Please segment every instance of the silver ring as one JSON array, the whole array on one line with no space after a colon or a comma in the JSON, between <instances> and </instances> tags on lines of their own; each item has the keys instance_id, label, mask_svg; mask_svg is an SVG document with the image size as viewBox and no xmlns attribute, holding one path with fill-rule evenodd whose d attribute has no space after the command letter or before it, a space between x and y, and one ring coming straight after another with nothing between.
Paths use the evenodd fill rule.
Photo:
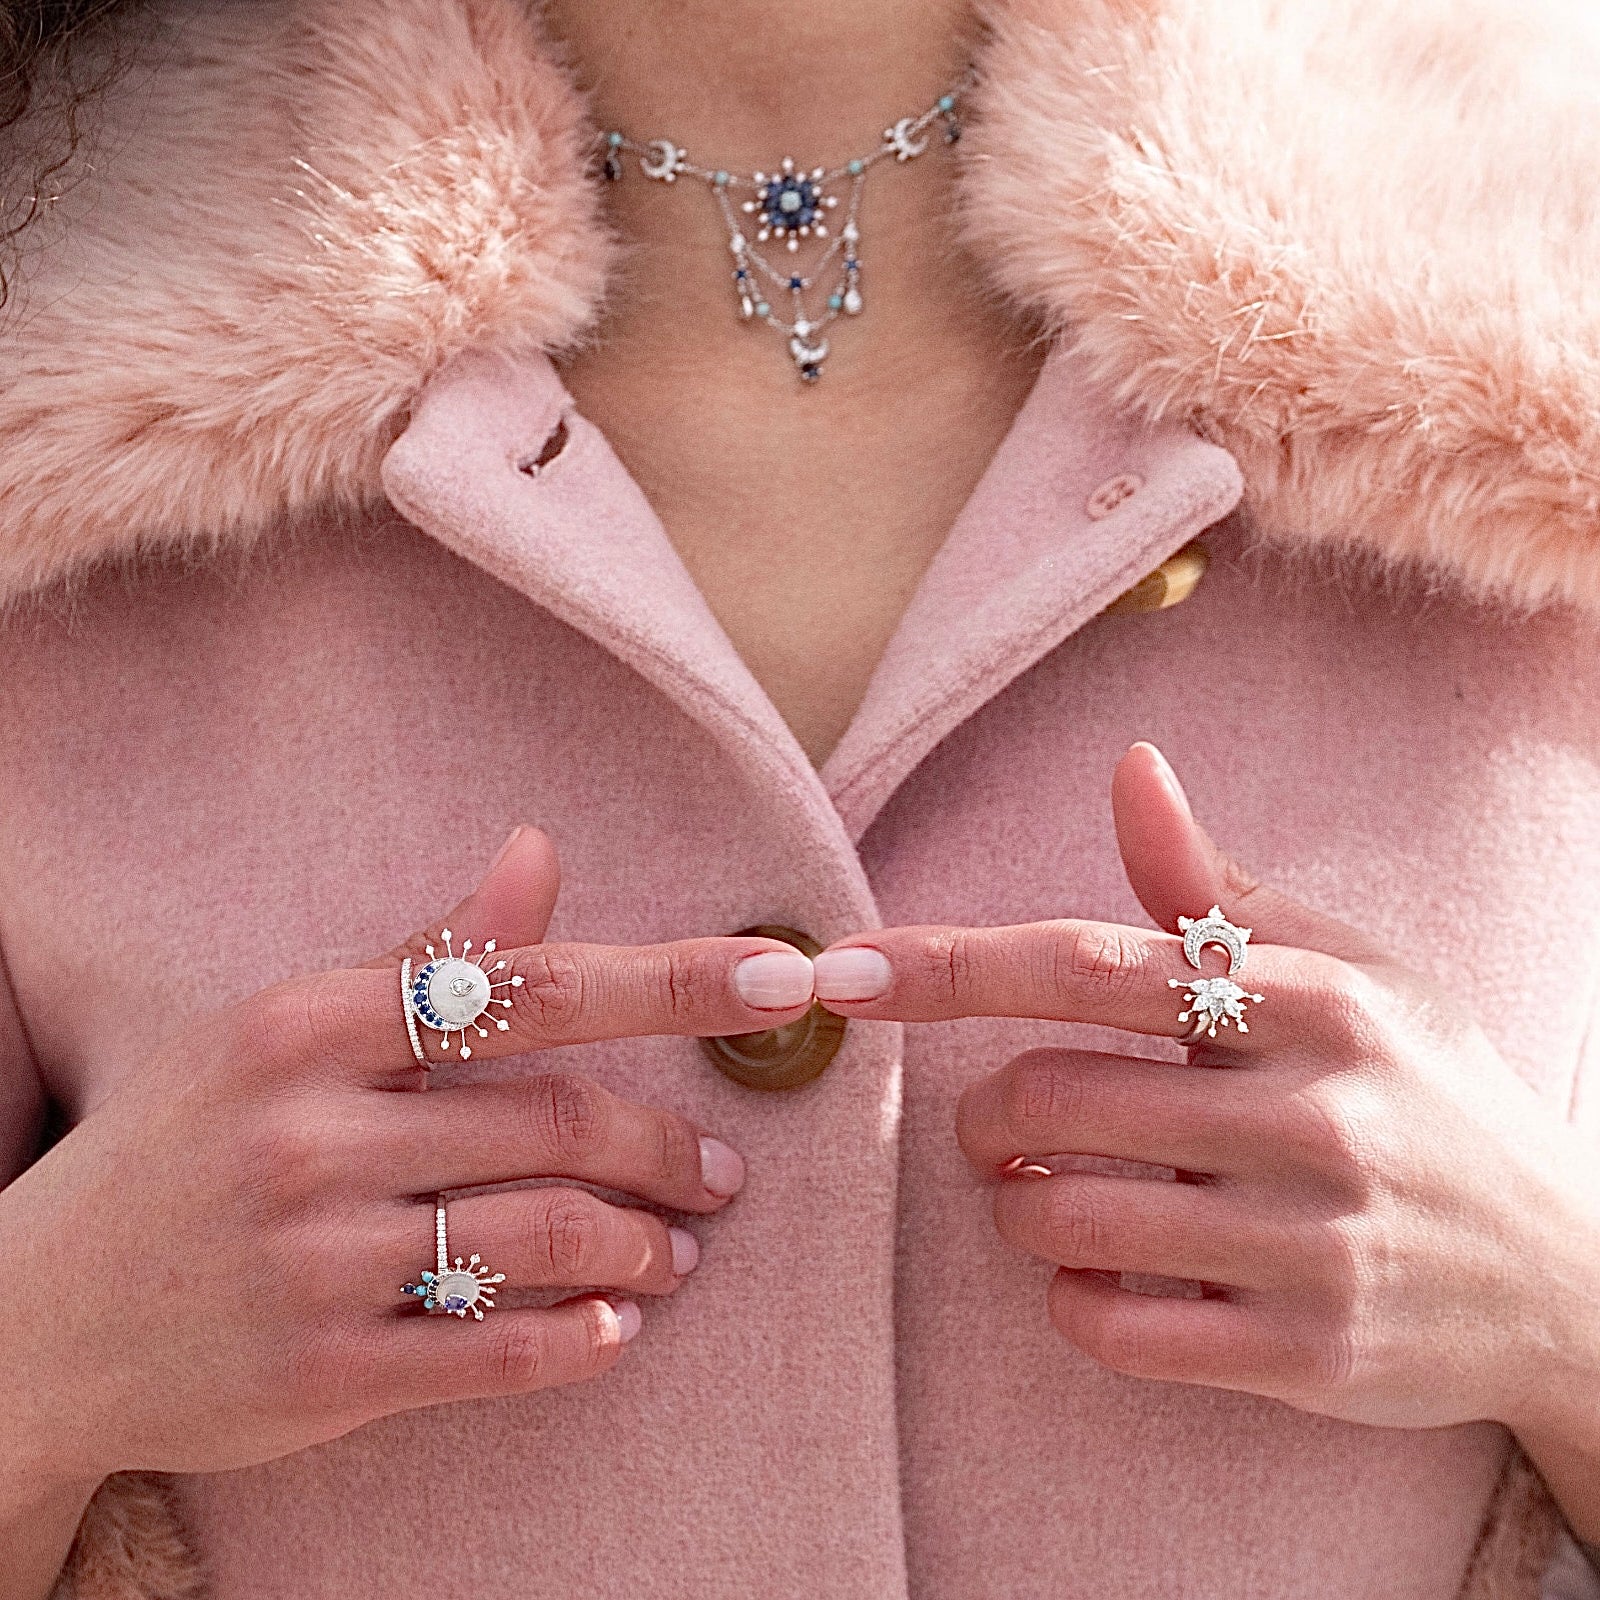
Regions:
<instances>
[{"instance_id":1,"label":"silver ring","mask_svg":"<svg viewBox=\"0 0 1600 1600\"><path fill-rule=\"evenodd\" d=\"M1186 1006L1176 1020L1190 1024L1176 1042L1186 1047L1196 1044L1202 1036L1216 1038L1218 1028L1232 1023L1241 1034L1250 1032L1245 1016L1246 1003L1260 1003L1265 996L1247 991L1232 979L1244 966L1246 948L1252 929L1237 926L1223 916L1220 906L1214 905L1203 918L1178 917L1178 926L1184 937L1184 956L1191 966L1200 972L1202 948L1215 943L1226 951L1228 958L1227 975L1192 979L1168 979L1168 987L1185 989Z\"/></svg>"},{"instance_id":2,"label":"silver ring","mask_svg":"<svg viewBox=\"0 0 1600 1600\"><path fill-rule=\"evenodd\" d=\"M422 1297L426 1311L457 1315L464 1319L470 1310L476 1320L483 1320L485 1311L494 1309L495 1286L505 1281L504 1273L491 1273L480 1264L481 1257L474 1252L465 1262L457 1256L452 1267L448 1256L446 1206L441 1198L436 1204L436 1270L419 1273L419 1283L402 1285L401 1294Z\"/></svg>"},{"instance_id":3,"label":"silver ring","mask_svg":"<svg viewBox=\"0 0 1600 1600\"><path fill-rule=\"evenodd\" d=\"M519 988L525 983L521 975L495 981L493 975L509 966L504 957L488 968L480 963L498 948L495 939L485 943L478 962L467 959L474 943L469 939L459 954L454 952L452 931L445 927L440 936L446 947L442 956L430 942L423 947L429 959L413 976L410 957L401 963L401 995L408 1033L416 1060L425 1067L432 1067L423 1049L418 1030L418 1023L444 1035L440 1047L448 1054L452 1032L458 1034L460 1059L469 1060L473 1051L465 1040L469 1029L485 1040L490 1034L480 1021L492 1006L511 1008L512 998L496 996L493 991L502 987ZM491 1019L498 1031L509 1031L510 1023L504 1017Z\"/></svg>"}]
</instances>

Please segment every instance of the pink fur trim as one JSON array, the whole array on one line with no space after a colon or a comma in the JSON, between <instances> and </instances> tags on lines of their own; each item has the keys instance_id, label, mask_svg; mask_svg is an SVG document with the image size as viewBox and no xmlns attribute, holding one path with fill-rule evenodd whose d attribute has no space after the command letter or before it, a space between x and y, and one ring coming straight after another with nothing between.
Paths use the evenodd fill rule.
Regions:
<instances>
[{"instance_id":1,"label":"pink fur trim","mask_svg":"<svg viewBox=\"0 0 1600 1600\"><path fill-rule=\"evenodd\" d=\"M57 213L32 238L0 339L0 598L28 590L111 555L240 541L307 504L376 498L379 464L425 379L468 343L542 349L568 342L592 316L610 252L585 172L582 104L545 50L521 0L186 0L131 12L131 32L147 37L105 101Z\"/></svg>"},{"instance_id":2,"label":"pink fur trim","mask_svg":"<svg viewBox=\"0 0 1600 1600\"><path fill-rule=\"evenodd\" d=\"M1600 158L1600 10L1588 0L994 0L982 123L967 142L969 230L1005 287L1077 344L1119 397L1154 417L1185 417L1237 455L1248 483L1246 508L1265 537L1300 549L1353 549L1374 564L1419 561L1447 570L1473 591L1524 606L1564 600L1600 612L1600 215L1592 196Z\"/></svg>"},{"instance_id":3,"label":"pink fur trim","mask_svg":"<svg viewBox=\"0 0 1600 1600\"><path fill-rule=\"evenodd\" d=\"M165 1480L157 1474L125 1473L108 1478L94 1496L80 1526L67 1566L51 1600L202 1600L205 1585L195 1557L182 1534Z\"/></svg>"},{"instance_id":4,"label":"pink fur trim","mask_svg":"<svg viewBox=\"0 0 1600 1600\"><path fill-rule=\"evenodd\" d=\"M1546 1572L1565 1523L1541 1477L1520 1448L1513 1447L1483 1526L1458 1600L1538 1600Z\"/></svg>"},{"instance_id":5,"label":"pink fur trim","mask_svg":"<svg viewBox=\"0 0 1600 1600\"><path fill-rule=\"evenodd\" d=\"M1532 607L1556 599L1600 611L1600 320L1591 264L1600 257L1600 220L1587 191L1600 154L1600 12L1582 0L993 0L981 123L967 142L967 222L1000 283L1080 345L1121 399L1156 417L1183 416L1239 456L1255 526L1282 545L1434 565L1481 594ZM557 348L590 324L611 254L584 166L582 104L544 50L524 0L164 0L162 30L115 91L75 186L38 234L0 337L0 600L110 556L238 542L305 505L376 498L378 462L427 376L466 344Z\"/></svg>"}]
</instances>

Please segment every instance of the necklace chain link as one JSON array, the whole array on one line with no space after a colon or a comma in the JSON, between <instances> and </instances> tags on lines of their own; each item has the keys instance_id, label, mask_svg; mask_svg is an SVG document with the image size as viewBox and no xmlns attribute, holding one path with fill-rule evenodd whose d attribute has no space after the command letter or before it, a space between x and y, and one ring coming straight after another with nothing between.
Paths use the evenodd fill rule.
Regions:
<instances>
[{"instance_id":1,"label":"necklace chain link","mask_svg":"<svg viewBox=\"0 0 1600 1600\"><path fill-rule=\"evenodd\" d=\"M651 180L672 185L680 176L700 180L714 196L727 231L735 309L742 321L771 328L783 337L800 380L815 383L831 350L826 331L840 316L858 316L863 309L860 210L866 180L876 165L891 158L899 165L915 159L928 149L930 128L942 120L944 143L954 146L963 132L957 106L976 80L971 67L922 114L902 118L885 131L878 146L837 166L804 168L786 156L774 172L741 173L699 165L673 140L661 138L640 142L617 130L601 135L603 174L614 182L624 178L624 155L636 155L641 172ZM823 310L812 312L806 295L834 269ZM771 242L796 260L775 263L760 247ZM798 261L803 240L817 250L808 267ZM831 191L840 184L848 185L842 196ZM788 317L778 311L787 295Z\"/></svg>"}]
</instances>

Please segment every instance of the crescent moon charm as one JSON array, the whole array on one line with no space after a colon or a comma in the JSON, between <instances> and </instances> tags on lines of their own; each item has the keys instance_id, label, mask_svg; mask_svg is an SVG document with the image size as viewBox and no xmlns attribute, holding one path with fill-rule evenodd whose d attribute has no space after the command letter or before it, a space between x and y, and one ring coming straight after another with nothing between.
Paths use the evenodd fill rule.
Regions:
<instances>
[{"instance_id":1,"label":"crescent moon charm","mask_svg":"<svg viewBox=\"0 0 1600 1600\"><path fill-rule=\"evenodd\" d=\"M791 356L798 365L820 365L829 355L829 345L827 339L817 339L813 341L809 336L803 337L798 334L790 339L789 345Z\"/></svg>"},{"instance_id":2,"label":"crescent moon charm","mask_svg":"<svg viewBox=\"0 0 1600 1600\"><path fill-rule=\"evenodd\" d=\"M1224 949L1229 957L1228 976L1235 974L1244 964L1245 952L1252 930L1234 925L1223 916L1219 906L1214 905L1203 918L1178 917L1178 926L1183 935L1185 958L1196 970L1201 968L1201 952L1206 945L1215 944Z\"/></svg>"},{"instance_id":3,"label":"crescent moon charm","mask_svg":"<svg viewBox=\"0 0 1600 1600\"><path fill-rule=\"evenodd\" d=\"M916 140L912 132L916 118L901 118L892 128L885 131L885 141L888 147L893 150L897 160L904 162L920 155L926 150L928 142L926 138Z\"/></svg>"},{"instance_id":4,"label":"crescent moon charm","mask_svg":"<svg viewBox=\"0 0 1600 1600\"><path fill-rule=\"evenodd\" d=\"M673 182L684 163L685 151L669 140L657 139L649 143L640 161L641 169L648 178L669 183Z\"/></svg>"}]
</instances>

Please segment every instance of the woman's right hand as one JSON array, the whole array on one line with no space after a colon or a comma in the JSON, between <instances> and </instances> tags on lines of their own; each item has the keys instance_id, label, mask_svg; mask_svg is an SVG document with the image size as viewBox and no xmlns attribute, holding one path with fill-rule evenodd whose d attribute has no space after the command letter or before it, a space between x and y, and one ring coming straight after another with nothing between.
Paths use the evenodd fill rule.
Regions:
<instances>
[{"instance_id":1,"label":"woman's right hand","mask_svg":"<svg viewBox=\"0 0 1600 1600\"><path fill-rule=\"evenodd\" d=\"M397 980L402 957L421 955L421 934L366 967L284 982L185 1028L0 1196L0 1254L6 1281L0 1408L33 1482L92 1482L123 1468L203 1473L252 1465L334 1437L389 1412L582 1381L608 1370L640 1323L634 1296L673 1293L699 1257L694 1238L647 1210L609 1204L583 1188L548 1184L450 1201L450 1254L477 1252L514 1287L595 1289L550 1307L497 1308L482 1321L428 1313L399 1289L432 1263L435 1192L527 1178L579 1180L677 1213L714 1213L743 1183L741 1158L683 1116L621 1100L590 1080L556 1070L431 1089L408 1044ZM497 937L507 970L526 979L477 1054L514 1055L565 1044L657 1034L708 1035L756 1031L796 1019L810 1003L810 962L774 940L706 938L644 948L541 944L559 881L552 847L536 829L516 833L479 888L446 919L458 939Z\"/></svg>"}]
</instances>

